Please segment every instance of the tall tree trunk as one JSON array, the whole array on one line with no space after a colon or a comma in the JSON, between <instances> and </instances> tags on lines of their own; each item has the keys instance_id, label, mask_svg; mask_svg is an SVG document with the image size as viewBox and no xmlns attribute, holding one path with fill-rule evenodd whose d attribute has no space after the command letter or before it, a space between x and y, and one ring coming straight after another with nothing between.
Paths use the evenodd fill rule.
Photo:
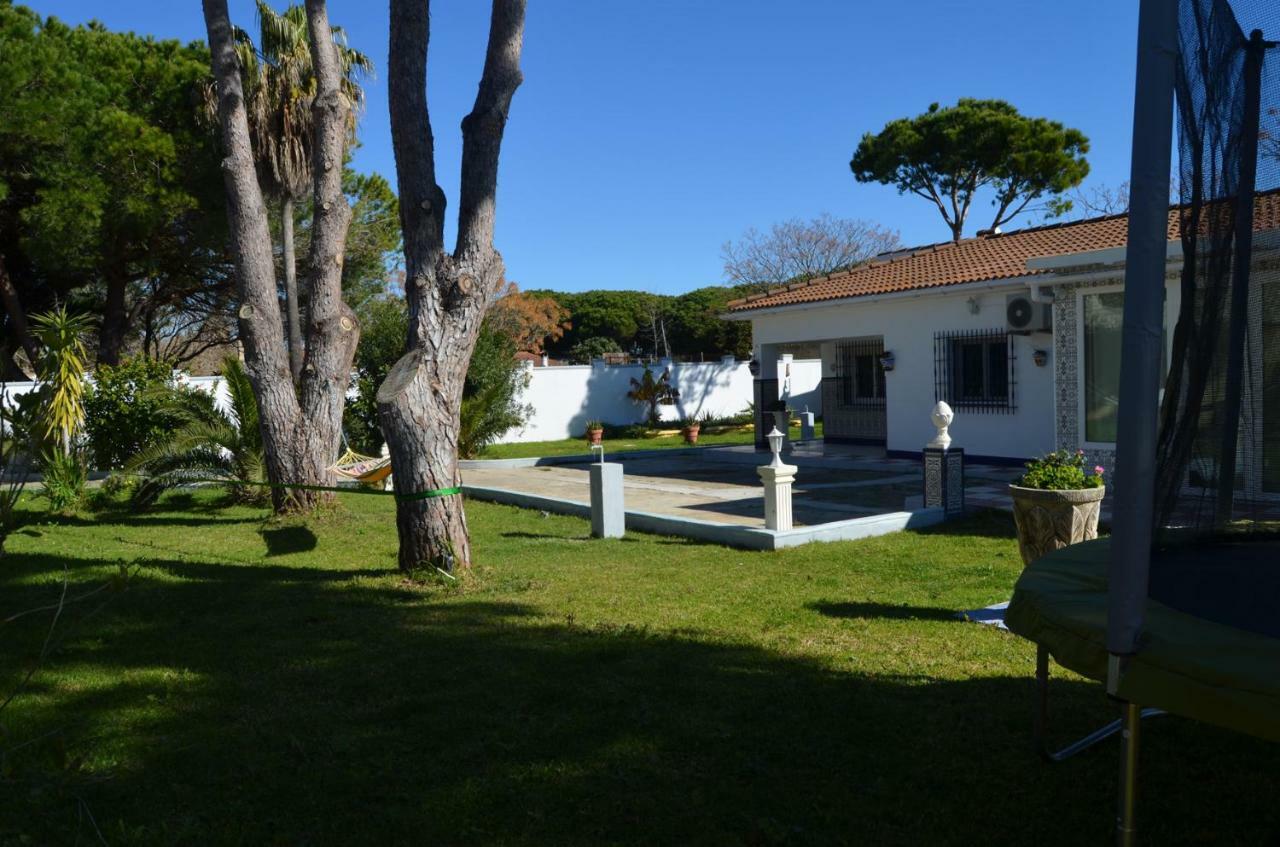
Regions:
<instances>
[{"instance_id":1,"label":"tall tree trunk","mask_svg":"<svg viewBox=\"0 0 1280 847\"><path fill-rule=\"evenodd\" d=\"M291 373L295 383L300 382L302 372L304 343L301 328L296 270L294 227L294 202L292 196L285 192L281 206L281 219L283 266L285 281L286 305L286 315Z\"/></svg>"},{"instance_id":2,"label":"tall tree trunk","mask_svg":"<svg viewBox=\"0 0 1280 847\"><path fill-rule=\"evenodd\" d=\"M377 394L379 414L390 452L396 492L401 569L430 565L446 570L470 566L469 538L461 496L448 491L460 482L457 463L462 387L484 314L506 284L503 263L493 244L498 159L511 99L523 78L519 69L526 0L494 0L484 68L474 108L462 123L463 147L458 235L452 256L442 247L445 198L435 178L433 140L426 98L426 74L429 37L429 1L391 0L391 40L388 78L390 111L405 248L409 323L408 352L394 366Z\"/></svg>"},{"instance_id":3,"label":"tall tree trunk","mask_svg":"<svg viewBox=\"0 0 1280 847\"><path fill-rule=\"evenodd\" d=\"M122 268L108 268L106 276L106 294L103 321L99 335L98 363L114 366L119 364L127 330L128 314L126 303L128 284L127 272Z\"/></svg>"},{"instance_id":4,"label":"tall tree trunk","mask_svg":"<svg viewBox=\"0 0 1280 847\"><path fill-rule=\"evenodd\" d=\"M30 332L26 316L17 291L8 273L2 256L0 256L0 298L3 302L13 336L27 356L29 364L34 369L39 360L39 350Z\"/></svg>"},{"instance_id":5,"label":"tall tree trunk","mask_svg":"<svg viewBox=\"0 0 1280 847\"><path fill-rule=\"evenodd\" d=\"M258 402L265 463L276 511L311 508L322 498L316 493L286 486L327 484L340 437L341 415L360 328L353 313L341 300L342 249L351 214L339 184L346 123L351 105L340 93L338 61L323 0L308 0L306 5L316 79L316 163L313 184L315 213L310 257L308 341L301 381L295 390L281 321L266 207L255 172L243 91L226 0L203 0L218 96L218 114L226 158L223 163L231 237L240 301L240 334L246 365Z\"/></svg>"}]
</instances>

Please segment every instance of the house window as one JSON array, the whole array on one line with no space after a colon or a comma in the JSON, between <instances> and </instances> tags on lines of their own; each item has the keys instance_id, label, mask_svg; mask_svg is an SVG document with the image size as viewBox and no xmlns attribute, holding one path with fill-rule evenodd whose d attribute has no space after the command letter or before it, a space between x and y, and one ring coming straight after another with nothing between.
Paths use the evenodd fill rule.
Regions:
<instances>
[{"instance_id":1,"label":"house window","mask_svg":"<svg viewBox=\"0 0 1280 847\"><path fill-rule=\"evenodd\" d=\"M935 400L945 401L955 408L980 411L1011 412L1015 410L1014 355L1010 336L1001 330L941 333L935 334Z\"/></svg>"},{"instance_id":2,"label":"house window","mask_svg":"<svg viewBox=\"0 0 1280 847\"><path fill-rule=\"evenodd\" d=\"M1263 442L1262 459L1263 491L1270 494L1280 494L1280 347L1276 347L1280 339L1280 281L1263 286L1263 364L1262 434Z\"/></svg>"},{"instance_id":3,"label":"house window","mask_svg":"<svg viewBox=\"0 0 1280 847\"><path fill-rule=\"evenodd\" d=\"M838 342L836 346L836 374L839 386L839 404L846 407L851 406L883 405L885 394L885 376L880 360L883 350L883 342L877 341L860 341Z\"/></svg>"},{"instance_id":4,"label":"house window","mask_svg":"<svg viewBox=\"0 0 1280 847\"><path fill-rule=\"evenodd\" d=\"M1087 443L1114 443L1116 439L1116 426L1119 395L1119 367L1121 351L1123 319L1123 291L1083 294L1082 299L1082 390L1084 438Z\"/></svg>"}]
</instances>

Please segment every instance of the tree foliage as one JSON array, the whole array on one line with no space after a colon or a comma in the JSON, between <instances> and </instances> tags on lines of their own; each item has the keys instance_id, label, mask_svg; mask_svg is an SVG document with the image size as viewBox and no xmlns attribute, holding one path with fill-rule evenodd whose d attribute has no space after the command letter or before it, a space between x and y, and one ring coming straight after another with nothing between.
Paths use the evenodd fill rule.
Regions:
<instances>
[{"instance_id":1,"label":"tree foliage","mask_svg":"<svg viewBox=\"0 0 1280 847\"><path fill-rule=\"evenodd\" d=\"M103 365L96 370L93 383L85 392L86 427L94 467L101 470L118 469L141 450L165 437L174 430L177 421L166 413L168 391L176 387L173 368L168 361L133 355L115 366Z\"/></svg>"},{"instance_id":2,"label":"tree foliage","mask_svg":"<svg viewBox=\"0 0 1280 847\"><path fill-rule=\"evenodd\" d=\"M468 367L462 399L460 418L459 455L465 458L476 457L487 445L500 440L509 430L522 426L529 413L529 408L518 401L520 393L527 383L527 374L516 359L517 345L513 338L486 320L481 329Z\"/></svg>"},{"instance_id":3,"label":"tree foliage","mask_svg":"<svg viewBox=\"0 0 1280 847\"><path fill-rule=\"evenodd\" d=\"M853 267L881 253L901 247L899 233L868 221L836 217L824 213L808 221L796 218L774 224L766 234L750 227L737 242L726 242L722 248L725 276L731 283L757 291L794 281L802 281Z\"/></svg>"},{"instance_id":4,"label":"tree foliage","mask_svg":"<svg viewBox=\"0 0 1280 847\"><path fill-rule=\"evenodd\" d=\"M519 352L541 353L546 345L559 340L571 326L568 310L551 296L521 292L515 283L509 283L506 293L491 306L486 320L494 330L510 338Z\"/></svg>"},{"instance_id":5,"label":"tree foliage","mask_svg":"<svg viewBox=\"0 0 1280 847\"><path fill-rule=\"evenodd\" d=\"M601 359L610 354L618 354L623 352L617 341L612 338L599 336L593 336L582 340L573 345L568 351L567 358L570 363L579 365L588 364L597 359Z\"/></svg>"},{"instance_id":6,"label":"tree foliage","mask_svg":"<svg viewBox=\"0 0 1280 847\"><path fill-rule=\"evenodd\" d=\"M190 291L225 284L225 228L218 152L209 126L202 120L199 95L209 64L205 48L109 31L96 24L72 28L5 0L0 2L0 257L12 280L21 309L39 311L74 293L77 304L104 315L99 354L111 362L121 351L126 331L160 305L181 302ZM10 306L7 327L10 350L15 347L13 310Z\"/></svg>"},{"instance_id":7,"label":"tree foliage","mask_svg":"<svg viewBox=\"0 0 1280 847\"><path fill-rule=\"evenodd\" d=\"M1032 208L1041 209L1050 217L1070 210L1070 202L1063 193L1080 184L1090 171L1085 156L1090 147L1086 135L1051 119L1026 117L1006 101L961 98L955 106L941 107L936 102L922 115L890 121L878 134L865 133L849 165L859 182L876 182L897 187L899 192L917 194L935 205L951 231L953 240L960 239L977 192L989 189L995 211L990 226L993 230Z\"/></svg>"}]
</instances>

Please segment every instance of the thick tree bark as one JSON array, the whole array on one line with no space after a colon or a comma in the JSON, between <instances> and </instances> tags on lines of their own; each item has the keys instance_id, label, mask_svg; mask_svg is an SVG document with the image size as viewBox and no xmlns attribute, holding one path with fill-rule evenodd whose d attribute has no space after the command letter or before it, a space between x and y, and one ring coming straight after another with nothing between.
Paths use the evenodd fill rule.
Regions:
<instances>
[{"instance_id":1,"label":"thick tree bark","mask_svg":"<svg viewBox=\"0 0 1280 847\"><path fill-rule=\"evenodd\" d=\"M225 0L203 0L218 95L218 113L226 157L223 162L233 252L240 298L240 333L247 369L257 397L268 477L276 486L327 484L340 437L341 415L360 328L353 313L341 300L342 247L351 214L339 185L348 103L340 93L338 63L323 0L309 0L306 5L317 84L316 166L313 184L315 212L312 243L307 353L300 383L295 390L279 310L267 210L255 172L240 74ZM271 493L276 511L311 508L322 498L315 492L275 486Z\"/></svg>"},{"instance_id":2,"label":"thick tree bark","mask_svg":"<svg viewBox=\"0 0 1280 847\"><path fill-rule=\"evenodd\" d=\"M30 332L26 316L17 291L8 273L2 256L0 256L0 298L3 302L13 336L27 356L30 366L34 368L39 360L39 350Z\"/></svg>"},{"instance_id":3,"label":"thick tree bark","mask_svg":"<svg viewBox=\"0 0 1280 847\"><path fill-rule=\"evenodd\" d=\"M295 383L300 382L303 364L303 351L304 345L301 328L296 267L294 228L294 199L286 193L282 199L281 212L282 252L286 299L286 321L291 372Z\"/></svg>"},{"instance_id":4,"label":"thick tree bark","mask_svg":"<svg viewBox=\"0 0 1280 847\"><path fill-rule=\"evenodd\" d=\"M128 327L128 312L126 305L128 282L127 274L121 268L112 268L107 271L105 304L103 321L99 335L98 363L114 366L119 364Z\"/></svg>"},{"instance_id":5,"label":"thick tree bark","mask_svg":"<svg viewBox=\"0 0 1280 847\"><path fill-rule=\"evenodd\" d=\"M429 3L422 0L392 0L389 99L405 248L409 323L408 352L393 368L378 393L379 416L390 449L396 492L401 568L408 570L427 565L449 570L470 565L469 539L461 495L440 493L459 484L457 452L463 382L484 314L506 282L502 260L493 245L498 159L511 100L522 79L520 65L526 0L494 0L484 70L473 110L462 122L463 148L458 236L452 256L443 248L444 195L435 178L432 134L426 98L427 51L429 40Z\"/></svg>"}]
</instances>

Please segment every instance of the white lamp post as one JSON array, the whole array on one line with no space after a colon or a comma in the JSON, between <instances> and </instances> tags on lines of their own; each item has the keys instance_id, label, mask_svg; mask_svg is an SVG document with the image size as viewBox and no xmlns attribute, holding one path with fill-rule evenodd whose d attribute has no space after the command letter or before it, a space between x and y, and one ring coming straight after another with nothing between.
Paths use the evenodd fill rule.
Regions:
<instances>
[{"instance_id":1,"label":"white lamp post","mask_svg":"<svg viewBox=\"0 0 1280 847\"><path fill-rule=\"evenodd\" d=\"M764 487L765 513L766 528L772 530L789 530L793 526L792 503L792 485L798 467L782 464L781 453L786 436L775 426L766 436L772 455L772 459L769 465L756 468Z\"/></svg>"}]
</instances>

